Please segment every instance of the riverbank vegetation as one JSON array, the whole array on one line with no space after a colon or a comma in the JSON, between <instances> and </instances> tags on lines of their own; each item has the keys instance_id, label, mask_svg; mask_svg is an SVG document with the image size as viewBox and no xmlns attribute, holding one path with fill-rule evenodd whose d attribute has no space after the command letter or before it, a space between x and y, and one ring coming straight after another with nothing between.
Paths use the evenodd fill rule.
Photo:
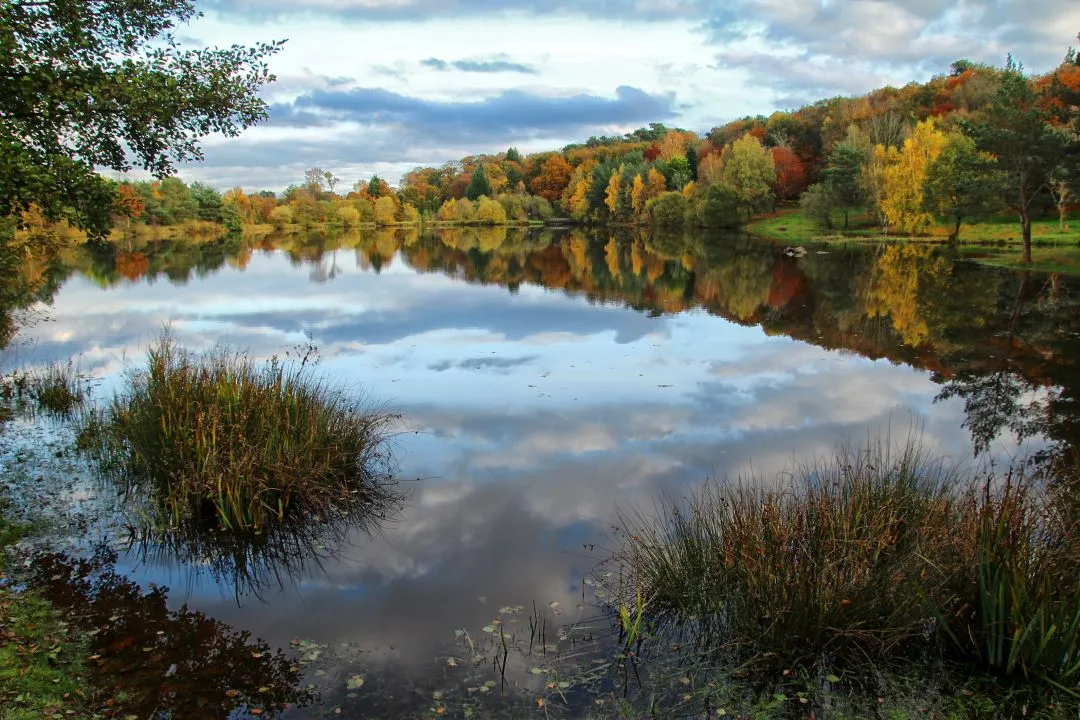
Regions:
<instances>
[{"instance_id":1,"label":"riverbank vegetation","mask_svg":"<svg viewBox=\"0 0 1080 720\"><path fill-rule=\"evenodd\" d=\"M259 531L285 519L331 517L346 509L373 502L387 492L386 430L395 416L364 405L315 375L313 357L274 359L260 365L244 355L222 348L197 356L164 336L148 349L147 367L129 370L127 390L102 409L89 412L83 421L79 440L108 476L118 481L126 494L149 498L164 528L193 522L197 526L240 531Z\"/></svg>"},{"instance_id":2,"label":"riverbank vegetation","mask_svg":"<svg viewBox=\"0 0 1080 720\"><path fill-rule=\"evenodd\" d=\"M1074 240L1080 155L1080 61L1071 49L1060 66L1047 74L1028 77L1012 59L1001 69L962 60L928 82L879 89L860 97L830 98L790 112L739 119L701 134L656 123L619 137L594 137L558 151L523 155L515 149L410 170L395 188L376 175L345 189L333 172L315 167L281 194L235 188L223 193L198 182L188 185L175 178L115 184L110 213L115 235L163 235L163 228L181 226L185 231L256 234L276 230L408 225L526 225L558 220L593 225L729 228L775 212L780 204L800 203L805 232L791 233L793 241L836 236L983 239L977 229L984 220L1008 215L1025 264L1044 227L1055 225L1059 235ZM34 228L33 208L22 224ZM769 218L755 224L770 234Z\"/></svg>"},{"instance_id":3,"label":"riverbank vegetation","mask_svg":"<svg viewBox=\"0 0 1080 720\"><path fill-rule=\"evenodd\" d=\"M1080 704L1080 580L1076 473L1059 467L1049 478L1016 470L1001 474L960 474L926 457L912 442L898 449L882 447L840 452L828 462L804 465L774 482L759 477L709 484L687 499L664 498L654 513L634 513L620 522L622 543L614 558L622 584L616 589L626 615L641 614L646 631L663 638L677 632L720 664L768 676L828 677L825 687L847 677L870 677L889 667L950 663L954 671L998 687L997 695L1037 716L1056 708L1063 718Z\"/></svg>"}]
</instances>

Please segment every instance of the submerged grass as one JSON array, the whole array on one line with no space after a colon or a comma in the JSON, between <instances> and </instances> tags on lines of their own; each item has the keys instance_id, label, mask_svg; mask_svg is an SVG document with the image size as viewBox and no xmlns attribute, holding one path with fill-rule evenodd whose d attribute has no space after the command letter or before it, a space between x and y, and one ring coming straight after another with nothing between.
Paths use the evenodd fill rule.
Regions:
<instances>
[{"instance_id":1,"label":"submerged grass","mask_svg":"<svg viewBox=\"0 0 1080 720\"><path fill-rule=\"evenodd\" d=\"M85 377L84 378L70 362L66 364L55 364L28 370L13 371L0 378L0 401L8 412L42 412L52 417L69 418L83 405L89 393Z\"/></svg>"},{"instance_id":2,"label":"submerged grass","mask_svg":"<svg viewBox=\"0 0 1080 720\"><path fill-rule=\"evenodd\" d=\"M106 407L86 415L79 442L124 489L152 499L164 516L158 519L175 526L191 522L227 530L257 530L286 517L323 517L383 496L390 476L386 438L395 416L367 406L317 377L311 353L295 360L274 358L260 365L243 354L220 348L201 356L184 349L165 334L149 349L146 368L129 371L127 392L114 398Z\"/></svg>"},{"instance_id":3,"label":"submerged grass","mask_svg":"<svg viewBox=\"0 0 1080 720\"><path fill-rule=\"evenodd\" d=\"M615 557L622 569L622 597L645 607L654 632L672 628L690 632L696 645L727 652L730 661L782 668L872 667L919 660L956 661L1006 682L1047 685L1075 700L1080 682L1080 543L1077 534L1074 474L1048 479L1017 472L966 476L923 453L914 441L896 450L880 446L861 451L841 451L830 462L804 467L771 486L754 479L708 485L684 502L665 497L654 514L639 513L622 519L626 534Z\"/></svg>"}]
</instances>

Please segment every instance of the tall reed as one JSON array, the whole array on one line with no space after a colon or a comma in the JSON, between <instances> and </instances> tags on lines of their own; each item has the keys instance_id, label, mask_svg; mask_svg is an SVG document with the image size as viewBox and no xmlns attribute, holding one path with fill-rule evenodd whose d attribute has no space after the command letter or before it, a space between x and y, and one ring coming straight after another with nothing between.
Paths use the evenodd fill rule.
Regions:
<instances>
[{"instance_id":1,"label":"tall reed","mask_svg":"<svg viewBox=\"0 0 1080 720\"><path fill-rule=\"evenodd\" d=\"M895 660L932 654L960 659L1002 675L1042 679L1073 691L1080 681L1080 544L1077 540L1076 488L1017 472L1002 475L963 474L927 456L913 440L895 452L883 445L860 451L840 451L831 462L802 467L777 485L754 479L708 484L685 501L663 498L654 513L636 513L623 518L624 534L615 558L622 567L623 597L640 593L654 620L692 629L700 643L739 650L758 659L779 664Z\"/></svg>"},{"instance_id":2,"label":"tall reed","mask_svg":"<svg viewBox=\"0 0 1080 720\"><path fill-rule=\"evenodd\" d=\"M89 414L82 428L81 441L104 471L118 479L123 490L154 498L168 521L175 525L192 520L230 530L257 529L290 515L323 516L375 496L390 477L387 433L396 416L366 406L319 378L307 358L293 362L274 359L259 365L245 355L221 347L201 356L182 348L166 334L147 350L147 368L128 371L128 391L115 397L106 407Z\"/></svg>"}]
</instances>

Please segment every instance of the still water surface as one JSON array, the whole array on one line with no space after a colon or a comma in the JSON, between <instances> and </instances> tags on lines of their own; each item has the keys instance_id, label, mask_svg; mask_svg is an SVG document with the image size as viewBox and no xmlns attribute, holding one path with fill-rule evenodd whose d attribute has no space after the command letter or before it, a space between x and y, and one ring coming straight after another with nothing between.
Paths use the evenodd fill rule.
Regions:
<instances>
[{"instance_id":1,"label":"still water surface","mask_svg":"<svg viewBox=\"0 0 1080 720\"><path fill-rule=\"evenodd\" d=\"M429 235L383 232L331 238L292 236L265 240L261 245L156 246L78 256L48 311L50 321L25 330L33 361L74 358L111 392L126 363L140 363L146 346L167 326L182 344L199 350L223 341L263 359L311 341L317 346L326 375L405 417L393 447L407 501L392 523L315 549L323 559L245 582L160 552L121 554L119 566L141 582L169 585L175 606L183 602L282 648L298 641L328 645L317 678L309 666L306 679L332 690L326 705L299 712L319 715L339 701L362 713L365 689L343 699L343 678L363 674L369 695L397 693L393 713L430 711L432 689L455 684L453 657L465 660L459 629L478 637L508 608L536 606L551 628L596 617L592 587L582 583L610 547L619 509L649 508L659 493L685 494L708 477L773 476L798 460L825 459L840 442L901 441L915 425L930 448L960 463L1032 453L1071 441L1080 287L1064 278L1018 274L955 263L933 248L812 249L804 258L787 257L780 248L737 237L591 237L581 234L456 231ZM400 678L396 691L374 680L382 674ZM520 683L540 687L524 663Z\"/></svg>"}]
</instances>

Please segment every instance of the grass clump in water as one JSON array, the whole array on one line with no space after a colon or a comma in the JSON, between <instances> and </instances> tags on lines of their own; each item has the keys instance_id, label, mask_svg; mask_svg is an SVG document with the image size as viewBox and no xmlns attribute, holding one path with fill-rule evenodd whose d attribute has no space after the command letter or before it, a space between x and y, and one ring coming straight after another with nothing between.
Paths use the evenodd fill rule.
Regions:
<instances>
[{"instance_id":1,"label":"grass clump in water","mask_svg":"<svg viewBox=\"0 0 1080 720\"><path fill-rule=\"evenodd\" d=\"M89 414L79 438L106 473L118 479L123 489L151 499L172 526L189 523L229 530L256 530L287 517L322 517L380 498L390 477L386 440L388 428L396 416L370 408L316 376L311 351L295 361L274 359L259 365L244 354L220 348L201 356L184 349L165 335L148 350L146 369L129 371L127 392L114 398L107 407Z\"/></svg>"},{"instance_id":2,"label":"grass clump in water","mask_svg":"<svg viewBox=\"0 0 1080 720\"><path fill-rule=\"evenodd\" d=\"M664 498L654 516L639 513L623 520L626 533L616 557L623 570L622 598L640 596L654 628L673 625L691 631L698 643L777 668L871 666L923 659L957 661L999 678L1044 681L1074 697L1080 684L1080 550L1074 497L1078 484L1063 476L1050 481L1018 473L964 477L941 462L931 462L912 441L896 452L884 447L840 452L831 462L805 467L769 487L753 480L707 485L685 502Z\"/></svg>"},{"instance_id":3,"label":"grass clump in water","mask_svg":"<svg viewBox=\"0 0 1080 720\"><path fill-rule=\"evenodd\" d=\"M70 362L64 365L54 364L41 368L11 372L0 378L0 401L9 412L42 412L53 417L70 418L84 403L89 393L86 380Z\"/></svg>"}]
</instances>

